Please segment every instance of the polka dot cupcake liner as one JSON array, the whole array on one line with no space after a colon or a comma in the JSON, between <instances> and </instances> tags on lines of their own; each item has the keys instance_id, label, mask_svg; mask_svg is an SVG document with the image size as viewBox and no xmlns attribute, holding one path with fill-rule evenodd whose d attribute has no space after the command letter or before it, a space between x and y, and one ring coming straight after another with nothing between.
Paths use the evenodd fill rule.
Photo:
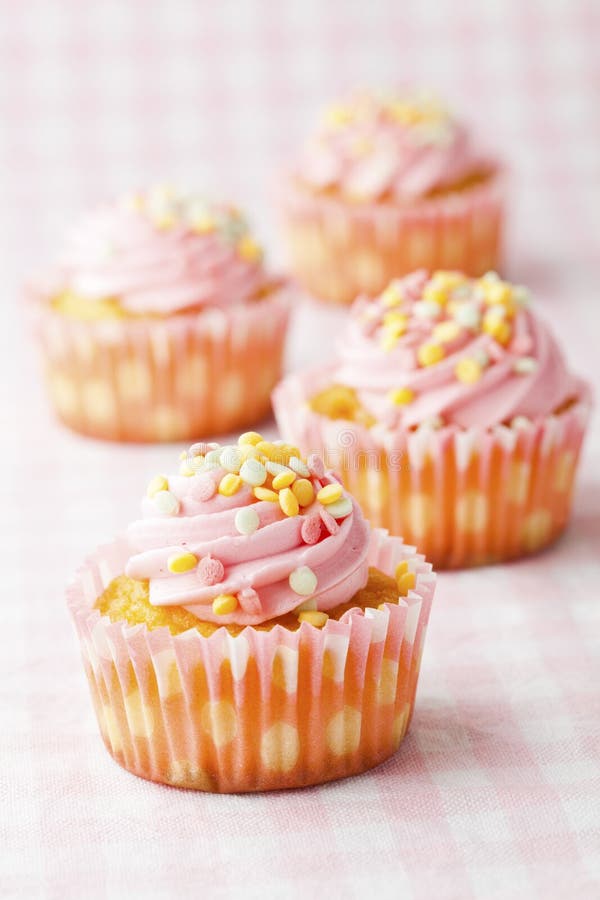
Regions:
<instances>
[{"instance_id":1,"label":"polka dot cupcake liner","mask_svg":"<svg viewBox=\"0 0 600 900\"><path fill-rule=\"evenodd\" d=\"M521 418L491 429L460 429L452 425L436 429L426 426L410 432L390 432L376 426L369 430L356 423L329 419L312 411L305 400L327 383L319 384L310 374L289 376L275 389L273 400L276 418L282 435L297 444L304 453L317 452L324 455L328 466L337 469L348 491L358 500L371 525L383 527L419 548L436 568L459 568L500 562L534 553L553 542L562 533L569 519L575 475L591 407L591 393L583 386L580 399L562 412L536 422Z\"/></svg>"},{"instance_id":2,"label":"polka dot cupcake liner","mask_svg":"<svg viewBox=\"0 0 600 900\"><path fill-rule=\"evenodd\" d=\"M461 191L420 201L413 206L402 207L391 204L354 204L329 196L314 196L290 179L282 186L280 203L291 268L300 284L317 298L343 304L351 303L360 293L377 294L393 279L420 268L460 270L471 276L480 276L487 271L500 268L503 220L504 178L500 173Z\"/></svg>"},{"instance_id":3,"label":"polka dot cupcake liner","mask_svg":"<svg viewBox=\"0 0 600 900\"><path fill-rule=\"evenodd\" d=\"M330 619L321 630L304 622L296 633L278 626L267 632L248 627L234 637L223 627L207 639L193 629L173 637L168 629L113 623L93 608L96 599L113 578L122 573L131 550L124 537L98 550L76 575L68 591L68 604L75 623L101 734L108 752L123 767L144 778L181 787L218 792L242 792L297 787L345 777L375 766L396 751L411 720L427 623L436 582L429 563L395 537L373 531L369 562L392 575L399 562L407 560L408 570L416 574L415 587L396 604L348 612L338 621Z\"/></svg>"},{"instance_id":4,"label":"polka dot cupcake liner","mask_svg":"<svg viewBox=\"0 0 600 900\"><path fill-rule=\"evenodd\" d=\"M270 294L254 302L235 304L227 309L213 309L166 318L82 320L56 313L40 293L30 292L30 310L33 329L40 347L44 375L50 399L60 420L75 431L98 438L134 442L185 441L238 429L266 417L270 409L270 392L280 376L289 310L291 289L287 285L275 286Z\"/></svg>"}]
</instances>

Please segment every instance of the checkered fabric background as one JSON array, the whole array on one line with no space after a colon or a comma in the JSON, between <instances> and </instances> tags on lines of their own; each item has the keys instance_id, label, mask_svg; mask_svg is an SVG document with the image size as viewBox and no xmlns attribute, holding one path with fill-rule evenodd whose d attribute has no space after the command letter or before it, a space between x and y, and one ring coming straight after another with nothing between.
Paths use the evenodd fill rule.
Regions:
<instances>
[{"instance_id":1,"label":"checkered fabric background","mask_svg":"<svg viewBox=\"0 0 600 900\"><path fill-rule=\"evenodd\" d=\"M262 797L196 795L144 783L114 766L100 743L63 598L63 583L84 555L134 516L146 478L167 466L179 447L109 447L70 435L53 423L40 390L21 315L18 284L52 255L59 232L88 203L154 179L205 186L246 206L277 261L279 252L272 200L273 179L325 100L348 86L412 81L439 89L511 163L513 188L508 275L533 287L541 309L560 333L573 367L600 385L600 6L596 0L424 0L408 3L391 0L284 0L274 1L110 0L96 3L0 0L0 253L2 282L0 402L1 589L0 766L0 896L11 898L301 898L328 893L332 898L595 898L600 896L600 603L600 430L594 422L581 469L572 526L556 547L529 562L440 576L413 727L397 755L380 769L343 783ZM287 365L297 367L328 351L328 333L342 314L307 307L298 310Z\"/></svg>"}]
</instances>

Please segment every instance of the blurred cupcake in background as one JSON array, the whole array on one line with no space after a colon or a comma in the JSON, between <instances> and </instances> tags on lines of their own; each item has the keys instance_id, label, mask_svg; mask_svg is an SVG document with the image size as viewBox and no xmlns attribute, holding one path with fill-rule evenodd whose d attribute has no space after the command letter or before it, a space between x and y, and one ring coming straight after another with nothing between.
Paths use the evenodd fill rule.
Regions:
<instances>
[{"instance_id":1,"label":"blurred cupcake in background","mask_svg":"<svg viewBox=\"0 0 600 900\"><path fill-rule=\"evenodd\" d=\"M178 473L153 477L142 504L142 516L131 524L126 535L99 549L84 565L69 588L68 601L76 626L101 733L108 751L118 763L139 776L181 787L223 792L270 790L318 783L364 771L391 756L403 739L411 720L435 579L428 562L400 540L368 526L358 505L318 457L302 458L296 447L268 442L252 431L231 445L195 444L183 456Z\"/></svg>"},{"instance_id":2,"label":"blurred cupcake in background","mask_svg":"<svg viewBox=\"0 0 600 900\"><path fill-rule=\"evenodd\" d=\"M160 185L147 191L128 195L93 212L71 233L58 264L47 278L29 287L34 328L41 348L46 383L57 415L66 425L87 435L121 441L181 440L229 431L263 418L270 409L269 394L280 374L288 314L288 286L265 270L262 253L240 212L232 206L210 203L198 196Z\"/></svg>"},{"instance_id":3,"label":"blurred cupcake in background","mask_svg":"<svg viewBox=\"0 0 600 900\"><path fill-rule=\"evenodd\" d=\"M590 387L571 373L553 334L531 309L527 289L507 283L492 272L475 281L455 272L421 270L394 282L378 297L358 299L329 364L285 379L274 393L274 409L282 435L305 451L324 451L371 521L416 544L437 567L458 567L502 561L528 554L552 542L563 531L569 516L574 478L590 407Z\"/></svg>"},{"instance_id":4,"label":"blurred cupcake in background","mask_svg":"<svg viewBox=\"0 0 600 900\"><path fill-rule=\"evenodd\" d=\"M285 176L282 188L282 211L292 271L304 288L320 299L349 304L360 292L380 292L393 277L404 275L420 267L458 269L475 276L499 267L503 218L503 187L499 163L480 150L465 127L432 96L408 91L389 95L362 92L329 109L315 135L309 139L295 164Z\"/></svg>"}]
</instances>

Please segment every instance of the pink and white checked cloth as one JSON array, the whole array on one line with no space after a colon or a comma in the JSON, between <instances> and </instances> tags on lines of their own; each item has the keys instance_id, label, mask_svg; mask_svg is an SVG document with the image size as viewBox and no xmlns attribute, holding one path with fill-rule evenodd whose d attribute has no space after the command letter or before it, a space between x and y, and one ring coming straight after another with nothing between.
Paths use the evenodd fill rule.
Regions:
<instances>
[{"instance_id":1,"label":"pink and white checked cloth","mask_svg":"<svg viewBox=\"0 0 600 900\"><path fill-rule=\"evenodd\" d=\"M299 792L252 796L196 795L144 783L116 767L101 746L63 599L63 583L88 550L118 530L137 509L141 484L172 458L173 447L114 447L74 437L52 424L34 372L16 300L19 282L55 247L55 232L85 205L101 196L158 178L214 186L248 206L264 235L277 245L269 191L273 170L294 148L321 102L347 85L415 80L441 89L513 163L514 202L509 260L511 277L530 284L564 340L574 367L600 384L598 235L600 230L600 8L596 0L395 3L391 0L196 3L191 0L91 4L0 1L0 242L3 280L0 467L2 639L0 691L0 896L10 898L303 898L314 894L345 898L595 898L600 896L600 603L600 432L596 421L586 447L571 529L548 554L509 566L441 576L412 730L396 756L378 770L351 780ZM326 325L335 326L339 312L299 310L289 356L290 368L308 363L326 347Z\"/></svg>"}]
</instances>

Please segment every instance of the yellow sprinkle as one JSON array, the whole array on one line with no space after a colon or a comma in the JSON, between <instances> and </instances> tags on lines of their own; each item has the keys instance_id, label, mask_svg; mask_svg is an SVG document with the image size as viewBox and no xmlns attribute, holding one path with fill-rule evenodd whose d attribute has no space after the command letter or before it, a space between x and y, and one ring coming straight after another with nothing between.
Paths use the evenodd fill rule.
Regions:
<instances>
[{"instance_id":1,"label":"yellow sprinkle","mask_svg":"<svg viewBox=\"0 0 600 900\"><path fill-rule=\"evenodd\" d=\"M438 324L433 328L432 335L433 339L437 342L444 343L449 343L455 340L462 332L461 326L456 321L445 321Z\"/></svg>"},{"instance_id":2,"label":"yellow sprinkle","mask_svg":"<svg viewBox=\"0 0 600 900\"><path fill-rule=\"evenodd\" d=\"M239 490L242 485L242 478L237 474L231 473L227 473L221 480L219 484L218 491L221 495L229 497L234 495Z\"/></svg>"},{"instance_id":3,"label":"yellow sprinkle","mask_svg":"<svg viewBox=\"0 0 600 900\"><path fill-rule=\"evenodd\" d=\"M348 108L341 105L335 105L326 110L325 115L325 120L327 124L334 126L338 126L347 124L352 121L353 117L352 111Z\"/></svg>"},{"instance_id":4,"label":"yellow sprinkle","mask_svg":"<svg viewBox=\"0 0 600 900\"><path fill-rule=\"evenodd\" d=\"M445 304L448 298L448 293L446 289L442 287L438 287L436 284L428 283L423 290L422 298L423 300L435 302L442 306Z\"/></svg>"},{"instance_id":5,"label":"yellow sprinkle","mask_svg":"<svg viewBox=\"0 0 600 900\"><path fill-rule=\"evenodd\" d=\"M255 497L259 500L278 503L279 501L279 494L276 492L267 488L261 487L255 487L253 492Z\"/></svg>"},{"instance_id":6,"label":"yellow sprinkle","mask_svg":"<svg viewBox=\"0 0 600 900\"><path fill-rule=\"evenodd\" d=\"M182 476L187 477L191 477L197 473L186 463L188 462L184 462L180 464L179 473Z\"/></svg>"},{"instance_id":7,"label":"yellow sprinkle","mask_svg":"<svg viewBox=\"0 0 600 900\"><path fill-rule=\"evenodd\" d=\"M298 620L302 623L307 623L318 628L322 628L326 623L329 617L327 613L315 610L309 610L298 613Z\"/></svg>"},{"instance_id":8,"label":"yellow sprinkle","mask_svg":"<svg viewBox=\"0 0 600 900\"><path fill-rule=\"evenodd\" d=\"M447 291L452 291L457 287L465 283L467 279L464 275L458 272L443 270L439 270L433 273L433 279L435 286Z\"/></svg>"},{"instance_id":9,"label":"yellow sprinkle","mask_svg":"<svg viewBox=\"0 0 600 900\"><path fill-rule=\"evenodd\" d=\"M200 217L193 219L190 225L192 231L199 235L213 233L216 228L216 224L213 218L209 216L200 216Z\"/></svg>"},{"instance_id":10,"label":"yellow sprinkle","mask_svg":"<svg viewBox=\"0 0 600 900\"><path fill-rule=\"evenodd\" d=\"M487 281L482 278L481 286L483 287L485 302L490 305L499 304L509 304L512 298L512 288L510 284L502 281Z\"/></svg>"},{"instance_id":11,"label":"yellow sprinkle","mask_svg":"<svg viewBox=\"0 0 600 900\"><path fill-rule=\"evenodd\" d=\"M212 610L215 615L226 615L232 613L237 609L238 603L237 597L232 594L220 594L212 601Z\"/></svg>"},{"instance_id":12,"label":"yellow sprinkle","mask_svg":"<svg viewBox=\"0 0 600 900\"><path fill-rule=\"evenodd\" d=\"M237 250L240 257L247 262L258 262L262 257L262 248L248 235L243 236L237 244Z\"/></svg>"},{"instance_id":13,"label":"yellow sprinkle","mask_svg":"<svg viewBox=\"0 0 600 900\"><path fill-rule=\"evenodd\" d=\"M403 560L397 564L395 571L395 578L398 583L401 576L405 574L408 570L408 560Z\"/></svg>"},{"instance_id":14,"label":"yellow sprinkle","mask_svg":"<svg viewBox=\"0 0 600 900\"><path fill-rule=\"evenodd\" d=\"M238 439L238 445L256 445L264 441L263 437L260 433L252 431L248 431L240 435Z\"/></svg>"},{"instance_id":15,"label":"yellow sprinkle","mask_svg":"<svg viewBox=\"0 0 600 900\"><path fill-rule=\"evenodd\" d=\"M317 494L317 500L324 505L328 505L335 502L341 498L343 491L342 486L338 483L332 483L321 488Z\"/></svg>"},{"instance_id":16,"label":"yellow sprinkle","mask_svg":"<svg viewBox=\"0 0 600 900\"><path fill-rule=\"evenodd\" d=\"M287 472L282 472L277 475L273 478L272 485L273 489L277 491L290 486L295 479L297 474L292 471Z\"/></svg>"},{"instance_id":17,"label":"yellow sprinkle","mask_svg":"<svg viewBox=\"0 0 600 900\"><path fill-rule=\"evenodd\" d=\"M279 505L286 516L293 517L299 514L299 503L296 497L290 488L288 486L279 492Z\"/></svg>"},{"instance_id":18,"label":"yellow sprinkle","mask_svg":"<svg viewBox=\"0 0 600 900\"><path fill-rule=\"evenodd\" d=\"M259 459L260 455L255 446L251 444L243 444L238 447L238 451L243 462L250 458Z\"/></svg>"},{"instance_id":19,"label":"yellow sprinkle","mask_svg":"<svg viewBox=\"0 0 600 900\"><path fill-rule=\"evenodd\" d=\"M430 342L422 344L418 349L417 356L419 364L424 367L430 366L438 363L444 358L445 354L444 348L439 344Z\"/></svg>"},{"instance_id":20,"label":"yellow sprinkle","mask_svg":"<svg viewBox=\"0 0 600 900\"><path fill-rule=\"evenodd\" d=\"M511 329L509 323L504 319L486 314L482 324L482 330L491 336L500 344L505 345L509 340L511 336Z\"/></svg>"},{"instance_id":21,"label":"yellow sprinkle","mask_svg":"<svg viewBox=\"0 0 600 900\"><path fill-rule=\"evenodd\" d=\"M406 332L408 324L408 318L406 314L393 310L384 314L383 321L385 327L400 336Z\"/></svg>"},{"instance_id":22,"label":"yellow sprinkle","mask_svg":"<svg viewBox=\"0 0 600 900\"><path fill-rule=\"evenodd\" d=\"M198 560L194 553L182 551L182 552L173 554L168 558L167 565L170 572L178 574L189 571L195 568L198 564Z\"/></svg>"},{"instance_id":23,"label":"yellow sprinkle","mask_svg":"<svg viewBox=\"0 0 600 900\"><path fill-rule=\"evenodd\" d=\"M302 478L296 480L292 485L291 489L301 507L309 506L314 500L315 494L313 486L310 480Z\"/></svg>"},{"instance_id":24,"label":"yellow sprinkle","mask_svg":"<svg viewBox=\"0 0 600 900\"><path fill-rule=\"evenodd\" d=\"M400 305L403 301L403 297L399 288L392 283L382 292L380 299L384 306L389 308Z\"/></svg>"},{"instance_id":25,"label":"yellow sprinkle","mask_svg":"<svg viewBox=\"0 0 600 900\"><path fill-rule=\"evenodd\" d=\"M465 357L457 363L454 370L456 378L464 384L474 384L480 380L482 373L482 366L475 358Z\"/></svg>"},{"instance_id":26,"label":"yellow sprinkle","mask_svg":"<svg viewBox=\"0 0 600 900\"><path fill-rule=\"evenodd\" d=\"M160 491L164 491L168 490L168 482L167 478L161 475L157 475L152 479L148 485L147 490L147 496L150 498L154 497L154 495Z\"/></svg>"},{"instance_id":27,"label":"yellow sprinkle","mask_svg":"<svg viewBox=\"0 0 600 900\"><path fill-rule=\"evenodd\" d=\"M391 390L388 395L389 399L393 404L401 406L409 404L414 400L414 393L409 387L402 387Z\"/></svg>"},{"instance_id":28,"label":"yellow sprinkle","mask_svg":"<svg viewBox=\"0 0 600 900\"><path fill-rule=\"evenodd\" d=\"M414 572L407 571L398 578L398 588L400 596L407 596L409 590L414 589L416 582L416 576Z\"/></svg>"},{"instance_id":29,"label":"yellow sprinkle","mask_svg":"<svg viewBox=\"0 0 600 900\"><path fill-rule=\"evenodd\" d=\"M273 443L266 441L262 440L255 445L256 449L261 455L271 459L276 455L279 449Z\"/></svg>"}]
</instances>

